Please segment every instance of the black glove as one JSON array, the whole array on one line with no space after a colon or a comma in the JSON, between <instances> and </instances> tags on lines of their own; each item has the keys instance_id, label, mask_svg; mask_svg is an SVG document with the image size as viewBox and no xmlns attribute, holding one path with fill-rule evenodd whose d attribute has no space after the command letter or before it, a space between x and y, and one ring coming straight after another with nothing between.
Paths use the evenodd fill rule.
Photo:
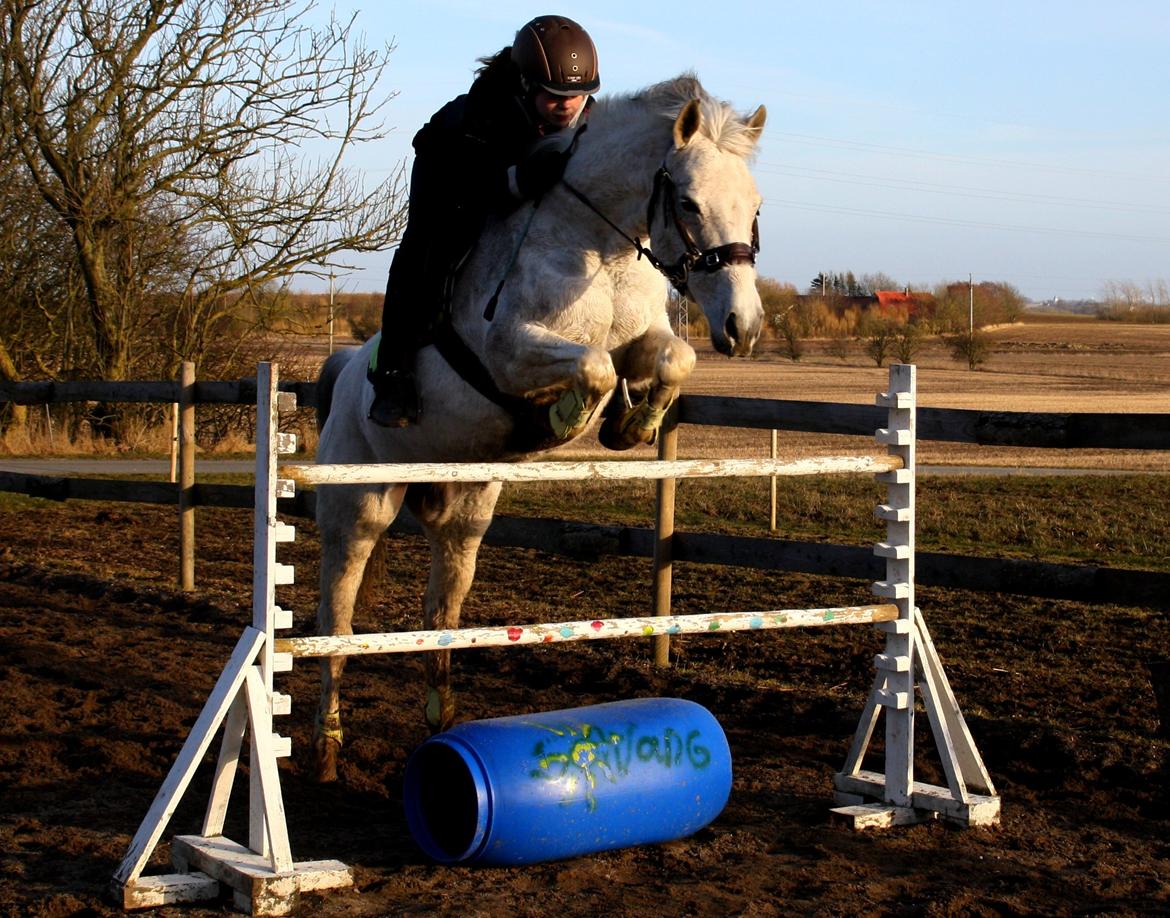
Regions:
<instances>
[{"instance_id":1,"label":"black glove","mask_svg":"<svg viewBox=\"0 0 1170 918\"><path fill-rule=\"evenodd\" d=\"M544 147L534 151L515 167L515 185L523 199L536 199L541 197L561 179L572 150L566 150Z\"/></svg>"}]
</instances>

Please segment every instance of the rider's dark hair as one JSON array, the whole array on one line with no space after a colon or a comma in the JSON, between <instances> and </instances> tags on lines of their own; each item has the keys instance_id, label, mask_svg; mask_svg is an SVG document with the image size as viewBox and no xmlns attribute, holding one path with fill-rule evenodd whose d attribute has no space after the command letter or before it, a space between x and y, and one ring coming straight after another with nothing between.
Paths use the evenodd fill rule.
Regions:
<instances>
[{"instance_id":1,"label":"rider's dark hair","mask_svg":"<svg viewBox=\"0 0 1170 918\"><path fill-rule=\"evenodd\" d=\"M495 54L479 58L478 61L481 65L476 72L477 77L489 74L493 76L519 78L519 69L511 58L511 46L507 46Z\"/></svg>"}]
</instances>

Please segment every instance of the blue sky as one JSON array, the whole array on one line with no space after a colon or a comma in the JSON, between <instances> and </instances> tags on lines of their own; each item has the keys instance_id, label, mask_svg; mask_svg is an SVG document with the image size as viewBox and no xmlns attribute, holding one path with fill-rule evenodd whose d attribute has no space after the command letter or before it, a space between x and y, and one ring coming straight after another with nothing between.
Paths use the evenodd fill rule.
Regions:
<instances>
[{"instance_id":1,"label":"blue sky","mask_svg":"<svg viewBox=\"0 0 1170 918\"><path fill-rule=\"evenodd\" d=\"M590 31L599 49L604 92L629 92L692 68L710 92L746 111L765 103L769 117L754 170L762 195L760 274L804 288L819 271L881 272L904 284L925 285L957 279L1008 281L1030 298L1098 298L1110 281L1145 285L1170 279L1170 72L1164 59L1170 43L1170 6L1156 2L1095 2L1032 0L837 2L591 2L574 7L502 0L430 0L364 8L357 21L369 44L395 43L383 88L399 93L385 112L391 136L350 160L373 180L410 155L409 139L436 108L468 87L478 58L509 44L518 25L543 12L575 17ZM341 290L380 291L392 253L361 257L359 270L337 281ZM339 2L339 16L361 7Z\"/></svg>"}]
</instances>

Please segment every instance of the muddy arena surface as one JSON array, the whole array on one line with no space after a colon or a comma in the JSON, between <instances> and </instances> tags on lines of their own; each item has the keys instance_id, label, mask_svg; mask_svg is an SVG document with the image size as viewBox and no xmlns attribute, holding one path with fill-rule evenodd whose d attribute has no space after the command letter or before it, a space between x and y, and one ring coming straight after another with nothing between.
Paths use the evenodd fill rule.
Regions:
<instances>
[{"instance_id":1,"label":"muddy arena surface","mask_svg":"<svg viewBox=\"0 0 1170 918\"><path fill-rule=\"evenodd\" d=\"M530 649L464 651L455 661L461 718L469 719L656 695L690 698L710 708L728 733L735 771L730 803L712 824L688 839L522 868L435 867L420 854L406 829L400 793L406 756L426 737L419 658L376 657L351 660L342 689L347 740L340 782L322 788L311 780L310 740L317 687L316 665L304 662L277 682L294 699L293 714L277 723L295 750L280 766L295 858L337 858L355 867L355 889L303 897L302 915L470 914L475 915L1145 915L1170 913L1170 773L1145 662L1166 657L1170 628L1164 612L920 589L919 599L966 717L1004 802L998 829L960 829L940 823L860 834L830 820L831 776L842 764L868 687L881 636L869 627L685 639L676 643L674 667L656 671L643 642L617 641ZM0 512L0 916L119 915L104 890L250 615L251 519L247 511L199 511L196 593L174 592L177 541L174 509L79 503ZM464 622L494 624L645 614L649 606L649 563L632 559L566 560L522 550L485 548ZM870 599L864 582L687 566L676 571L676 612L849 605ZM394 540L390 576L378 605L355 624L361 631L412 628L425 582L425 546L415 537ZM316 600L316 529L299 519L297 543L281 547L281 559L296 565L297 584L277 593L301 633L309 633ZM207 764L198 773L147 872L168 872L170 835L197 832L211 781ZM192 918L233 913L227 900L154 912ZM235 794L227 835L243 839L244 794ZM921 735L919 778L939 780L925 734Z\"/></svg>"}]
</instances>

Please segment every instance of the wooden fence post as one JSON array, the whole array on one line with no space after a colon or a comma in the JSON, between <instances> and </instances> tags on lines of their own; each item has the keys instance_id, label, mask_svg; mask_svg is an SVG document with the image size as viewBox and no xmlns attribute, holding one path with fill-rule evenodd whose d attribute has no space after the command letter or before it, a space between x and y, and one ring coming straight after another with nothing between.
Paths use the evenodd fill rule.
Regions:
<instances>
[{"instance_id":1,"label":"wooden fence post","mask_svg":"<svg viewBox=\"0 0 1170 918\"><path fill-rule=\"evenodd\" d=\"M769 526L770 532L777 532L777 476L772 476L770 480L770 522ZM770 458L774 460L777 459L778 451L778 433L777 429L772 429L770 443Z\"/></svg>"},{"instance_id":2,"label":"wooden fence post","mask_svg":"<svg viewBox=\"0 0 1170 918\"><path fill-rule=\"evenodd\" d=\"M180 531L180 552L179 589L186 591L195 590L195 509L193 500L195 479L195 367L193 362L184 361L181 366L178 397L179 413L179 477L178 504Z\"/></svg>"},{"instance_id":3,"label":"wooden fence post","mask_svg":"<svg viewBox=\"0 0 1170 918\"><path fill-rule=\"evenodd\" d=\"M179 431L179 415L180 407L177 401L171 405L170 469L169 480L172 483L177 483Z\"/></svg>"},{"instance_id":4,"label":"wooden fence post","mask_svg":"<svg viewBox=\"0 0 1170 918\"><path fill-rule=\"evenodd\" d=\"M671 615L673 548L675 509L676 479L658 479L656 489L656 515L653 560L654 573L653 590L654 615L659 616ZM676 402L665 418L660 429L658 455L661 460L675 460L677 456L678 427ZM654 640L655 664L660 667L669 667L669 635L655 635Z\"/></svg>"}]
</instances>

